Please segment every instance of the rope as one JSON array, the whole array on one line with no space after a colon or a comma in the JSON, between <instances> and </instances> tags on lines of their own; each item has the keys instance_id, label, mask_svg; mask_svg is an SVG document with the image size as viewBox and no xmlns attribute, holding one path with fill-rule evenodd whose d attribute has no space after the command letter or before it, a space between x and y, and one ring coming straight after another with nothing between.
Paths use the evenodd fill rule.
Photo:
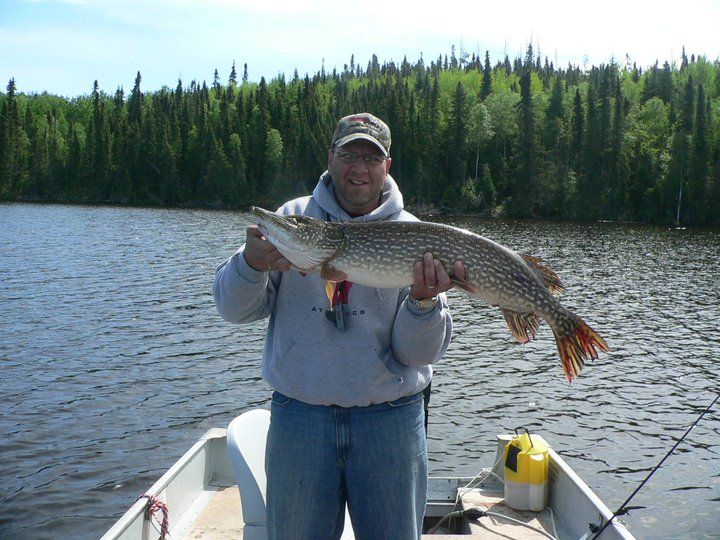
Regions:
<instances>
[{"instance_id":1,"label":"rope","mask_svg":"<svg viewBox=\"0 0 720 540\"><path fill-rule=\"evenodd\" d=\"M160 527L160 535L159 540L165 540L169 535L169 510L168 506L153 495L148 494L144 494L137 498L139 499L144 498L148 499L145 509L145 519L149 521L153 518L158 511L161 511L163 515L162 521Z\"/></svg>"},{"instance_id":2,"label":"rope","mask_svg":"<svg viewBox=\"0 0 720 540\"><path fill-rule=\"evenodd\" d=\"M696 419L687 430L654 468L650 472L646 477L624 502L602 526L598 529L590 540L595 540L613 520L616 517L627 513L631 508L627 506L630 501L640 490L650 478L672 454L679 445L704 416L714 405L720 398L720 393L714 399Z\"/></svg>"}]
</instances>

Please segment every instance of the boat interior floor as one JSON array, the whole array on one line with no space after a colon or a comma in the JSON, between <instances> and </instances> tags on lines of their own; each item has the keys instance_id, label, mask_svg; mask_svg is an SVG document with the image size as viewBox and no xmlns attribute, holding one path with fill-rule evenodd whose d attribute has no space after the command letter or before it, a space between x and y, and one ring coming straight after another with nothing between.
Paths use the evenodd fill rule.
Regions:
<instances>
[{"instance_id":1,"label":"boat interior floor","mask_svg":"<svg viewBox=\"0 0 720 540\"><path fill-rule=\"evenodd\" d=\"M241 538L243 525L241 502L237 486L219 487L202 510L184 538L195 540L223 540ZM470 521L464 518L446 522L433 534L422 534L424 540L463 537L474 540L534 540L548 537L523 525L489 515L474 521ZM549 534L553 534L553 518L549 509L538 513L513 510L504 504L502 492L471 489L461 491L460 505L457 509L477 508L511 517L532 527L543 529ZM425 520L426 529L429 529L439 522L445 514L453 510L453 503L447 502L434 504L430 500Z\"/></svg>"}]
</instances>

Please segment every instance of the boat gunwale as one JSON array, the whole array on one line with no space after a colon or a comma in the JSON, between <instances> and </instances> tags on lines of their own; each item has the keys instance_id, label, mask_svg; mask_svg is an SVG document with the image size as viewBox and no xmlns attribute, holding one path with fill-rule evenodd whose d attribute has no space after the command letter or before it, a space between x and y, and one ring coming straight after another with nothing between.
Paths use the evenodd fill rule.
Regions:
<instances>
[{"instance_id":1,"label":"boat gunwale","mask_svg":"<svg viewBox=\"0 0 720 540\"><path fill-rule=\"evenodd\" d=\"M169 487L171 483L194 459L198 455L207 448L209 441L216 439L226 438L227 429L223 428L210 428L178 459L170 467L143 495L150 495L162 499L161 495ZM110 540L118 538L134 524L139 517L144 518L145 510L149 501L140 496L133 504L113 525L99 540Z\"/></svg>"}]
</instances>

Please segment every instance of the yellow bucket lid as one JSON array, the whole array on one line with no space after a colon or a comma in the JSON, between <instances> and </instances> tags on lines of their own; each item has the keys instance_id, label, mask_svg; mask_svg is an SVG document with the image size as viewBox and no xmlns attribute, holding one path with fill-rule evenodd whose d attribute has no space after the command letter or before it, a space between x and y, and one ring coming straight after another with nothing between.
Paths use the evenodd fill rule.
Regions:
<instances>
[{"instance_id":1,"label":"yellow bucket lid","mask_svg":"<svg viewBox=\"0 0 720 540\"><path fill-rule=\"evenodd\" d=\"M525 429L525 433L518 435L511 440L510 443L520 447L522 453L532 455L545 453L548 451L548 447L540 437L532 438L530 432Z\"/></svg>"},{"instance_id":2,"label":"yellow bucket lid","mask_svg":"<svg viewBox=\"0 0 720 540\"><path fill-rule=\"evenodd\" d=\"M507 444L504 454L505 479L514 482L534 484L541 484L547 481L548 475L548 447L539 435L533 438L526 428L524 434L518 434L517 428L515 437Z\"/></svg>"}]
</instances>

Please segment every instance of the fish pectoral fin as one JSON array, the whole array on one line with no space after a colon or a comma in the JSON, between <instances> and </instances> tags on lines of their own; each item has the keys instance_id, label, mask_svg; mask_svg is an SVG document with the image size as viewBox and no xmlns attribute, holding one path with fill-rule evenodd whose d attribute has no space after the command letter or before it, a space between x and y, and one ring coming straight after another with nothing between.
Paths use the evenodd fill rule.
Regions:
<instances>
[{"instance_id":1,"label":"fish pectoral fin","mask_svg":"<svg viewBox=\"0 0 720 540\"><path fill-rule=\"evenodd\" d=\"M305 277L309 274L317 272L321 269L320 268L319 266L315 266L307 268L301 268L296 265L291 263L290 267L295 270L299 272L303 277Z\"/></svg>"},{"instance_id":2,"label":"fish pectoral fin","mask_svg":"<svg viewBox=\"0 0 720 540\"><path fill-rule=\"evenodd\" d=\"M282 252L285 257L291 263L291 267L300 271L311 273L318 270L327 258L321 258L321 255L306 252L286 250Z\"/></svg>"},{"instance_id":3,"label":"fish pectoral fin","mask_svg":"<svg viewBox=\"0 0 720 540\"><path fill-rule=\"evenodd\" d=\"M455 277L451 277L451 281L454 286L466 292L472 296L477 296L477 288L469 281L464 279L460 279Z\"/></svg>"},{"instance_id":4,"label":"fish pectoral fin","mask_svg":"<svg viewBox=\"0 0 720 540\"><path fill-rule=\"evenodd\" d=\"M554 271L547 267L542 259L526 254L519 254L549 291L554 294L559 294L564 292L565 288L559 276Z\"/></svg>"},{"instance_id":5,"label":"fish pectoral fin","mask_svg":"<svg viewBox=\"0 0 720 540\"><path fill-rule=\"evenodd\" d=\"M329 282L333 282L337 283L347 280L347 274L336 269L335 267L328 263L323 263L320 268L320 274L323 279Z\"/></svg>"},{"instance_id":6,"label":"fish pectoral fin","mask_svg":"<svg viewBox=\"0 0 720 540\"><path fill-rule=\"evenodd\" d=\"M329 301L330 301L330 307L332 310L332 303L334 295L337 285L336 283L331 281L327 281L325 287L325 291Z\"/></svg>"},{"instance_id":7,"label":"fish pectoral fin","mask_svg":"<svg viewBox=\"0 0 720 540\"><path fill-rule=\"evenodd\" d=\"M519 343L526 343L535 338L539 327L539 319L536 314L532 312L526 313L521 313L501 308L501 311L513 336Z\"/></svg>"}]
</instances>

